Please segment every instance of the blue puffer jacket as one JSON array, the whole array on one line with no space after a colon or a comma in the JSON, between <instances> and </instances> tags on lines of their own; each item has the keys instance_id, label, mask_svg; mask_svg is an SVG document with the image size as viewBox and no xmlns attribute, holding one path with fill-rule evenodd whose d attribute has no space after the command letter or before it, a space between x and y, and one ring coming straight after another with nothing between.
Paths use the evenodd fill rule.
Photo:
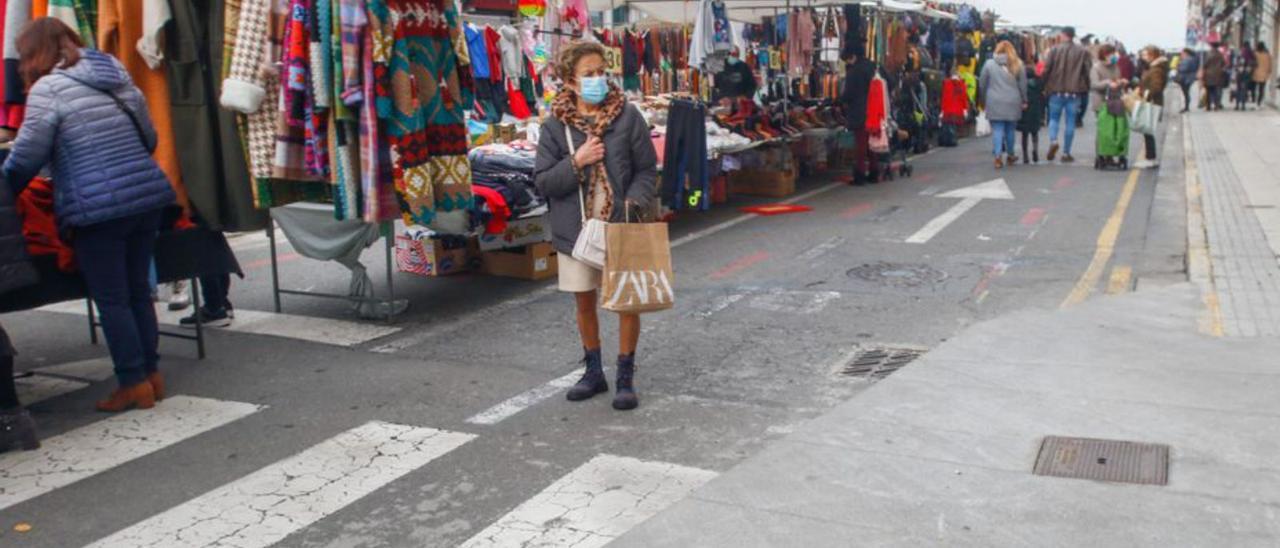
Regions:
<instances>
[{"instance_id":1,"label":"blue puffer jacket","mask_svg":"<svg viewBox=\"0 0 1280 548\"><path fill-rule=\"evenodd\" d=\"M55 193L55 214L61 227L80 227L151 211L173 203L176 197L165 175L151 156L156 143L156 135L143 97L123 67L114 57L93 50L82 50L82 59L70 68L60 68L36 82L28 94L24 121L3 170L4 177L17 193L46 166L50 166ZM112 94L122 100L137 121L142 134L113 98Z\"/></svg>"}]
</instances>

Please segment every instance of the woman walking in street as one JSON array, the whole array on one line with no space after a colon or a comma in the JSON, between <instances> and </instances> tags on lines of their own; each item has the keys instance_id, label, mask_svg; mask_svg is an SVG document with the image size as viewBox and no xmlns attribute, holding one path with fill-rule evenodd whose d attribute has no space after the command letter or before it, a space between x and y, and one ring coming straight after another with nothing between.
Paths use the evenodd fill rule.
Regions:
<instances>
[{"instance_id":1,"label":"woman walking in street","mask_svg":"<svg viewBox=\"0 0 1280 548\"><path fill-rule=\"evenodd\" d=\"M1256 49L1254 53L1255 61L1255 65L1252 76L1252 94L1256 106L1260 108L1263 104L1265 97L1268 82L1271 76L1273 59L1265 43L1259 41L1256 45Z\"/></svg>"},{"instance_id":2,"label":"woman walking in street","mask_svg":"<svg viewBox=\"0 0 1280 548\"><path fill-rule=\"evenodd\" d=\"M1090 96L1091 110L1096 113L1105 106L1107 90L1121 88L1126 84L1118 65L1120 57L1117 49L1111 45L1104 45L1098 51L1097 56L1090 73L1090 86L1091 92Z\"/></svg>"},{"instance_id":3,"label":"woman walking in street","mask_svg":"<svg viewBox=\"0 0 1280 548\"><path fill-rule=\"evenodd\" d=\"M34 449L39 446L33 421L28 413L20 406L14 382L14 359L15 353L5 329L0 325L0 453L16 448ZM0 186L0 295L37 282L37 274L27 258L25 239L22 233L22 224L14 206L14 198L7 186Z\"/></svg>"},{"instance_id":4,"label":"woman walking in street","mask_svg":"<svg viewBox=\"0 0 1280 548\"><path fill-rule=\"evenodd\" d=\"M608 83L605 73L605 50L599 43L580 41L567 45L558 57L557 72L564 82L552 105L553 116L542 125L535 167L535 185L549 201L554 246L559 253L559 290L575 294L579 332L584 351L584 376L566 393L570 401L584 401L609 390L603 370L599 329L597 293L601 286L601 271L571 256L585 217L620 223L650 210L656 196L657 159L646 122L637 108L627 103L620 90ZM640 333L640 316L623 313L620 317L620 350L617 362L616 393L612 406L619 410L632 410L640 404L633 383L636 368L635 355Z\"/></svg>"},{"instance_id":5,"label":"woman walking in street","mask_svg":"<svg viewBox=\"0 0 1280 548\"><path fill-rule=\"evenodd\" d=\"M1176 80L1182 92L1183 100L1183 106L1182 113L1188 112L1192 103L1191 98L1191 90L1196 80L1200 67L1199 57L1189 48L1184 48L1181 53L1176 71L1177 75Z\"/></svg>"},{"instance_id":6,"label":"woman walking in street","mask_svg":"<svg viewBox=\"0 0 1280 548\"><path fill-rule=\"evenodd\" d=\"M1169 63L1157 46L1148 46L1142 50L1142 56L1146 60L1148 68L1142 75L1140 81L1140 92L1150 104L1163 107L1165 91L1168 83ZM1145 159L1134 163L1134 167L1141 169L1150 169L1158 166L1157 155L1157 143L1155 135L1144 134Z\"/></svg>"},{"instance_id":7,"label":"woman walking in street","mask_svg":"<svg viewBox=\"0 0 1280 548\"><path fill-rule=\"evenodd\" d=\"M1227 70L1227 61L1220 48L1220 43L1211 43L1209 51L1203 56L1200 74L1201 83L1207 94L1206 109L1210 111L1222 111L1222 92L1229 82L1229 76Z\"/></svg>"},{"instance_id":8,"label":"woman walking in street","mask_svg":"<svg viewBox=\"0 0 1280 548\"><path fill-rule=\"evenodd\" d=\"M55 187L55 214L61 231L69 236L90 295L98 309L119 385L109 398L96 404L100 411L117 412L133 408L151 408L163 395L163 384L158 368L158 330L149 280L154 245L163 208L175 202L175 193L152 156L157 137L142 95L120 63L111 56L84 47L77 33L59 20L42 17L25 26L17 41L22 76L29 89L24 120L2 172L16 194L46 166L50 166Z\"/></svg>"},{"instance_id":9,"label":"woman walking in street","mask_svg":"<svg viewBox=\"0 0 1280 548\"><path fill-rule=\"evenodd\" d=\"M1015 152L1016 123L1022 118L1023 111L1027 106L1027 79L1024 67L1013 45L1007 41L1002 41L996 45L994 57L986 62L980 74L979 81L980 100L992 128L993 152L995 157L994 164L997 169L1017 163Z\"/></svg>"}]
</instances>

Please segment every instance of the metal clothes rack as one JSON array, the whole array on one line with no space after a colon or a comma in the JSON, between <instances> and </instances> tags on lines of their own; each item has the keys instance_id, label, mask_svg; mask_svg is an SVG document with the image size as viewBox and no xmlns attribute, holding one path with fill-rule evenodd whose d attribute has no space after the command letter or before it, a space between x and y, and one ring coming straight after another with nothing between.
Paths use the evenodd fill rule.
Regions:
<instances>
[{"instance_id":1,"label":"metal clothes rack","mask_svg":"<svg viewBox=\"0 0 1280 548\"><path fill-rule=\"evenodd\" d=\"M206 356L206 350L204 328L201 322L194 322L194 335L189 335L181 332L169 331L162 329L158 331L158 335L165 337L191 341L196 344L198 360L204 360ZM92 298L85 298L89 327L90 343L95 346L99 344L98 328L102 326L97 314ZM198 314L202 307L199 281L199 277L193 277L189 280L192 303L192 309Z\"/></svg>"},{"instance_id":2,"label":"metal clothes rack","mask_svg":"<svg viewBox=\"0 0 1280 548\"><path fill-rule=\"evenodd\" d=\"M282 295L288 295L343 300L354 303L372 304L387 312L383 315L383 321L390 321L401 312L398 307L402 300L397 300L395 291L393 255L394 239L394 222L389 221L380 223L380 231L384 241L387 296L383 298L349 295L281 288L280 280L278 250L275 228L275 222L271 220L265 230L269 241L274 308L276 313L282 313Z\"/></svg>"}]
</instances>

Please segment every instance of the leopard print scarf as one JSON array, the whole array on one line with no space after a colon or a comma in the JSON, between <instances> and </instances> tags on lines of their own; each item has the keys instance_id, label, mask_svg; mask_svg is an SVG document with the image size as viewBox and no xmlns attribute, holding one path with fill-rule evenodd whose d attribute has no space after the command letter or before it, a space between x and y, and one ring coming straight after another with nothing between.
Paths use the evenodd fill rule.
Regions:
<instances>
[{"instance_id":1,"label":"leopard print scarf","mask_svg":"<svg viewBox=\"0 0 1280 548\"><path fill-rule=\"evenodd\" d=\"M610 84L610 89L595 118L594 123L589 125L578 110L578 96L576 90L566 87L557 94L552 105L552 114L567 126L575 128L589 136L595 136L603 140L605 131L622 112L626 105L625 98L619 89ZM611 217L613 209L613 193L604 164L602 163L589 170L588 191L586 199L588 217L594 215L595 194L599 188L605 192L605 205L602 213L605 221ZM608 158L607 148L604 156Z\"/></svg>"}]
</instances>

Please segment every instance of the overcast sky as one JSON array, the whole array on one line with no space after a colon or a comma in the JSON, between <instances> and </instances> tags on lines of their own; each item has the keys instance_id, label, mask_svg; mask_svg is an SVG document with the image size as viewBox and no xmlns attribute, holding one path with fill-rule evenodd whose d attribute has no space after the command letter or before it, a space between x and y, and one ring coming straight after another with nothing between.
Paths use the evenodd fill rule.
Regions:
<instances>
[{"instance_id":1,"label":"overcast sky","mask_svg":"<svg viewBox=\"0 0 1280 548\"><path fill-rule=\"evenodd\" d=\"M1133 50L1151 43L1164 47L1181 47L1185 44L1186 0L968 0L975 6L992 9L1005 18L1019 24L1075 25L1080 36L1091 33L1101 36L1115 36Z\"/></svg>"}]
</instances>

